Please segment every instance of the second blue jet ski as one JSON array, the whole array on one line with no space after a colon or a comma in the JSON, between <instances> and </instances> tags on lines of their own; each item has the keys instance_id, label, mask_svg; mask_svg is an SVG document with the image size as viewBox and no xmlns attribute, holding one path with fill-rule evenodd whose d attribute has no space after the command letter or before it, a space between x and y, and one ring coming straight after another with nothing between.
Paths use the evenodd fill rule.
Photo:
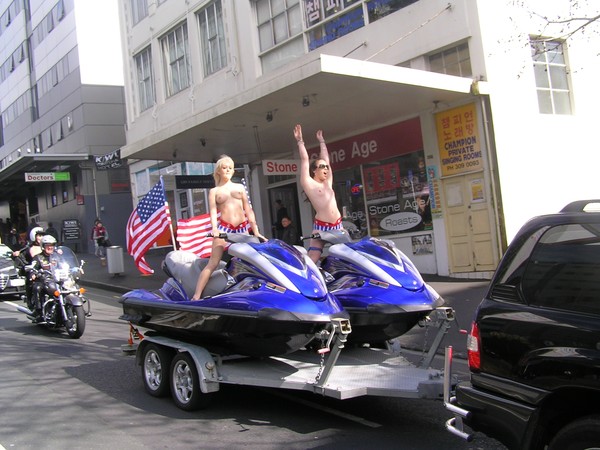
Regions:
<instances>
[{"instance_id":1,"label":"second blue jet ski","mask_svg":"<svg viewBox=\"0 0 600 450\"><path fill-rule=\"evenodd\" d=\"M348 341L356 343L382 343L400 336L408 331L437 307L442 306L444 301L434 289L426 283L412 261L389 240L369 237L353 242L345 230L325 231L311 237L329 242L328 254L320 264L328 279L328 287L349 314L352 331Z\"/></svg>"}]
</instances>

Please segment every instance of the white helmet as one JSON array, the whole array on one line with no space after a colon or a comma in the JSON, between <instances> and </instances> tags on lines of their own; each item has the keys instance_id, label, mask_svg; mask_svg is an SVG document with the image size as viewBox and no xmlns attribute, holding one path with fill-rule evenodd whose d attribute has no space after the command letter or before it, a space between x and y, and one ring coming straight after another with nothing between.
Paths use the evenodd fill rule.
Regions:
<instances>
[{"instance_id":1,"label":"white helmet","mask_svg":"<svg viewBox=\"0 0 600 450\"><path fill-rule=\"evenodd\" d=\"M31 242L35 242L36 235L42 235L44 234L44 230L43 228L38 226L39 227L35 227L30 231L29 238Z\"/></svg>"},{"instance_id":2,"label":"white helmet","mask_svg":"<svg viewBox=\"0 0 600 450\"><path fill-rule=\"evenodd\" d=\"M40 243L41 247L43 248L47 245L56 245L57 243L56 239L53 236L49 235L44 235L41 240Z\"/></svg>"}]
</instances>

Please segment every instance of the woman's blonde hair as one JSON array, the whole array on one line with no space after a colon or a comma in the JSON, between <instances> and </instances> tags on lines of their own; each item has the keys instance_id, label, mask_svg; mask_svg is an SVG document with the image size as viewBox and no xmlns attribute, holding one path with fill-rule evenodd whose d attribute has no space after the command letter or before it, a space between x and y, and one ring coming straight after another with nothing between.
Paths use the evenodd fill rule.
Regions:
<instances>
[{"instance_id":1,"label":"woman's blonde hair","mask_svg":"<svg viewBox=\"0 0 600 450\"><path fill-rule=\"evenodd\" d=\"M220 183L220 177L221 179L219 172L220 168L226 163L230 163L231 166L234 167L234 162L232 158L226 155L221 155L221 157L217 161L214 169L213 176L217 185Z\"/></svg>"}]
</instances>

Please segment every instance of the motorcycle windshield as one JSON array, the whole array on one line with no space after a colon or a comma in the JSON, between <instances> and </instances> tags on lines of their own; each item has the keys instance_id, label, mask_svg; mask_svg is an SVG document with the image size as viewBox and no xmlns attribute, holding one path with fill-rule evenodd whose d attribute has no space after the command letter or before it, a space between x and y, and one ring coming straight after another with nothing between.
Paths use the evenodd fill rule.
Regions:
<instances>
[{"instance_id":1,"label":"motorcycle windshield","mask_svg":"<svg viewBox=\"0 0 600 450\"><path fill-rule=\"evenodd\" d=\"M68 277L73 271L79 271L79 265L78 260L74 252L69 247L63 246L58 246L55 250L51 258L52 264L52 269L56 279L62 279Z\"/></svg>"}]
</instances>

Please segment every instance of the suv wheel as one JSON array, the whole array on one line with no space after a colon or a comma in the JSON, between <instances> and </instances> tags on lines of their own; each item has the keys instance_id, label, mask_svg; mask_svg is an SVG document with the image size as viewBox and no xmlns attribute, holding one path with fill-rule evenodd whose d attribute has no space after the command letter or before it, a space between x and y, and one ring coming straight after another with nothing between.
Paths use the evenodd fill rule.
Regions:
<instances>
[{"instance_id":1,"label":"suv wheel","mask_svg":"<svg viewBox=\"0 0 600 450\"><path fill-rule=\"evenodd\" d=\"M560 430L550 444L547 450L580 450L600 447L600 415L595 415L582 418L570 423Z\"/></svg>"}]
</instances>

